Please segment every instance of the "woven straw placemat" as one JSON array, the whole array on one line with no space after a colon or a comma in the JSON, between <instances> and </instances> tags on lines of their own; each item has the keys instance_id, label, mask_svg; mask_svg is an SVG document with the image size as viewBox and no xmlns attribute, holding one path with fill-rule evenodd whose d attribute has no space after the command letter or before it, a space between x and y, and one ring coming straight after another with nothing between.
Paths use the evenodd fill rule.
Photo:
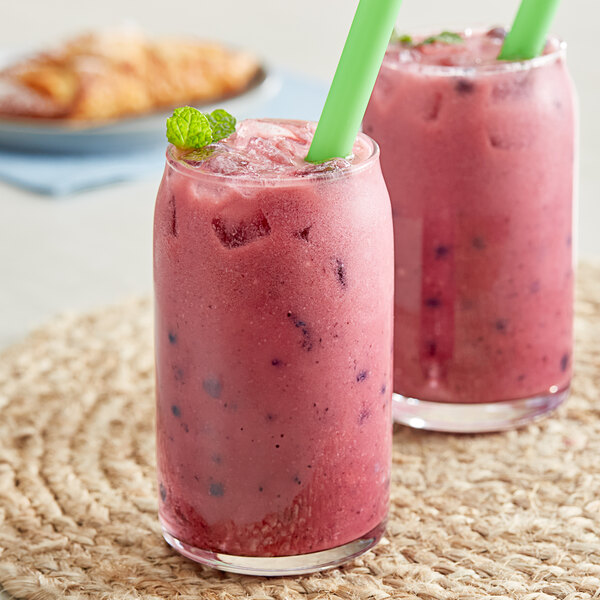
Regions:
<instances>
[{"instance_id":1,"label":"woven straw placemat","mask_svg":"<svg viewBox=\"0 0 600 600\"><path fill-rule=\"evenodd\" d=\"M571 399L551 418L523 429L500 434L459 436L399 429L395 432L391 514L387 534L380 545L345 567L312 576L270 579L231 575L198 566L175 553L162 540L158 524L154 468L152 318L149 300L133 301L86 315L60 317L0 356L0 585L19 599L239 599L355 599L420 598L424 600L502 598L535 600L599 598L600 586L600 268L585 265L580 268L576 328L576 372Z\"/></svg>"}]
</instances>

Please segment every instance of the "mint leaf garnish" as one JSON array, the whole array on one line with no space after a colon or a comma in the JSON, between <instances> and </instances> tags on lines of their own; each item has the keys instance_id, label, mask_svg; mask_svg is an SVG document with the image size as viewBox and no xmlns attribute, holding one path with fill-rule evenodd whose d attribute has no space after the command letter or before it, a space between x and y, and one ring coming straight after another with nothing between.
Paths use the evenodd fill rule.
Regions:
<instances>
[{"instance_id":1,"label":"mint leaf garnish","mask_svg":"<svg viewBox=\"0 0 600 600\"><path fill-rule=\"evenodd\" d=\"M232 134L235 130L236 123L236 119L226 111L222 109L216 109L211 113L206 115L212 129L213 141L217 141L225 138Z\"/></svg>"},{"instance_id":2,"label":"mint leaf garnish","mask_svg":"<svg viewBox=\"0 0 600 600\"><path fill-rule=\"evenodd\" d=\"M392 33L390 40L390 43L398 43L411 46L413 45L413 37L407 34L402 34L394 30Z\"/></svg>"},{"instance_id":3,"label":"mint leaf garnish","mask_svg":"<svg viewBox=\"0 0 600 600\"><path fill-rule=\"evenodd\" d=\"M175 109L172 116L167 119L167 139L174 145L180 148L185 149L200 148L212 142L212 130L209 122L206 116L196 109L188 106Z\"/></svg>"},{"instance_id":4,"label":"mint leaf garnish","mask_svg":"<svg viewBox=\"0 0 600 600\"><path fill-rule=\"evenodd\" d=\"M411 35L405 34L400 34L395 31L392 34L390 42L393 43L399 43L404 45L413 46L413 39Z\"/></svg>"},{"instance_id":5,"label":"mint leaf garnish","mask_svg":"<svg viewBox=\"0 0 600 600\"><path fill-rule=\"evenodd\" d=\"M419 45L424 45L436 43L436 42L448 44L452 44L463 43L463 38L457 33L452 32L448 31L444 31L439 34L429 37L422 41Z\"/></svg>"},{"instance_id":6,"label":"mint leaf garnish","mask_svg":"<svg viewBox=\"0 0 600 600\"><path fill-rule=\"evenodd\" d=\"M236 119L224 110L218 109L209 114L205 114L192 107L186 106L175 109L172 116L167 119L167 140L180 149L198 149L203 148L211 143L225 138L235 131Z\"/></svg>"}]
</instances>

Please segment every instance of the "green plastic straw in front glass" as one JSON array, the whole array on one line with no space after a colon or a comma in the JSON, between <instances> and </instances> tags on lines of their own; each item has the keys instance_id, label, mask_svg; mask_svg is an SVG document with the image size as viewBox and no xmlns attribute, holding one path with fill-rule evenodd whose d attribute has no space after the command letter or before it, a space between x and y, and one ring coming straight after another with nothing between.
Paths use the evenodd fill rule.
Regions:
<instances>
[{"instance_id":1,"label":"green plastic straw in front glass","mask_svg":"<svg viewBox=\"0 0 600 600\"><path fill-rule=\"evenodd\" d=\"M389 41L402 0L360 0L310 148L306 160L310 162L319 163L337 157L345 157L350 155Z\"/></svg>"},{"instance_id":2,"label":"green plastic straw in front glass","mask_svg":"<svg viewBox=\"0 0 600 600\"><path fill-rule=\"evenodd\" d=\"M522 0L513 24L505 40L498 58L502 60L524 60L533 58L541 54L545 45L549 29L559 4L561 0Z\"/></svg>"}]
</instances>

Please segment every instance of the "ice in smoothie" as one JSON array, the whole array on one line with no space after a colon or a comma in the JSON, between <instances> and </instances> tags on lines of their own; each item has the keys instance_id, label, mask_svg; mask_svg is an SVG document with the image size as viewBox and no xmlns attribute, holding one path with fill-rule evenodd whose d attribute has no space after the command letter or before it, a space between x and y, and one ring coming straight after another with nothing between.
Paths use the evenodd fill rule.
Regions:
<instances>
[{"instance_id":1,"label":"ice in smoothie","mask_svg":"<svg viewBox=\"0 0 600 600\"><path fill-rule=\"evenodd\" d=\"M496 407L486 422L468 424L469 412L461 412L460 422L439 422L432 427L451 430L506 427L543 413L566 397L572 370L573 275L572 260L572 217L574 146L574 94L565 63L565 45L551 38L542 56L528 61L509 63L496 60L505 34L501 27L486 31L466 31L456 43L422 42L424 38L390 44L362 126L381 146L382 168L391 197L395 236L395 321L394 390L409 404L396 405L396 418L423 427L433 423L419 418L419 402L470 404L525 401L530 408L508 417Z\"/></svg>"},{"instance_id":2,"label":"ice in smoothie","mask_svg":"<svg viewBox=\"0 0 600 600\"><path fill-rule=\"evenodd\" d=\"M154 237L154 266L156 306L157 450L161 521L168 541L192 558L230 570L266 573L260 570L228 566L223 556L278 557L310 554L364 540L350 552L362 551L379 538L387 513L390 478L393 287L393 237L389 197L380 171L377 148L364 134L357 137L353 157L315 165L304 162L315 126L301 121L243 121L229 138L199 151L185 153L170 146L156 205ZM307 572L319 566L317 559L303 563Z\"/></svg>"}]
</instances>

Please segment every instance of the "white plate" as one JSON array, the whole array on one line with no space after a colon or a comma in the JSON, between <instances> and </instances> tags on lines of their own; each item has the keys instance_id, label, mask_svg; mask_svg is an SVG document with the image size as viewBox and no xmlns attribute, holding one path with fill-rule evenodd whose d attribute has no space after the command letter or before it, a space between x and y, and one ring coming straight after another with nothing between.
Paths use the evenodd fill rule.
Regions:
<instances>
[{"instance_id":1,"label":"white plate","mask_svg":"<svg viewBox=\"0 0 600 600\"><path fill-rule=\"evenodd\" d=\"M121 151L165 143L166 119L173 113L172 109L138 117L124 118L102 124L68 123L47 119L0 119L0 148L27 151L67 153L93 153ZM258 106L275 96L281 88L281 80L263 66L247 89L239 95L218 100L209 104L195 105L206 113L216 108L223 108L240 119L250 115Z\"/></svg>"}]
</instances>

